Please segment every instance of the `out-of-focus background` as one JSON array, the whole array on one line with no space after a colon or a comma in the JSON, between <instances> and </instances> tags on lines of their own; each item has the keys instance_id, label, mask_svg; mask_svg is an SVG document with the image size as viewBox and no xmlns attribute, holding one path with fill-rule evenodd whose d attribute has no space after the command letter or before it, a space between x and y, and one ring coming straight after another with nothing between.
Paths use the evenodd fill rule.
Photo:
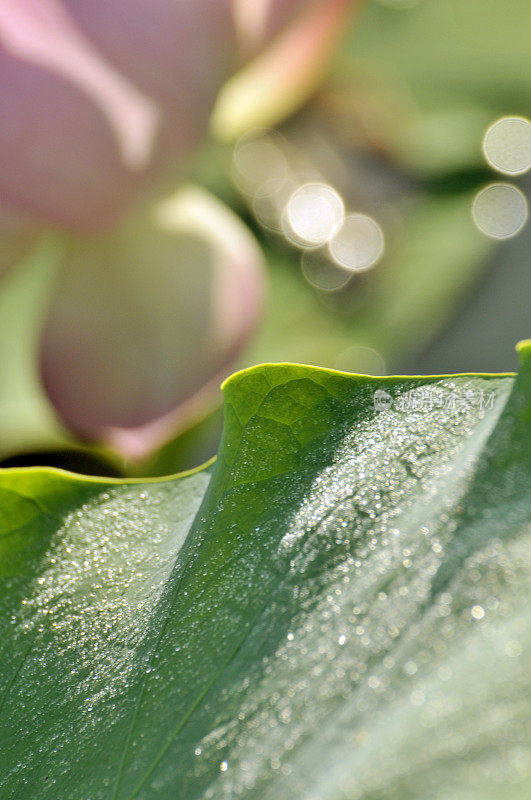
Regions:
<instances>
[{"instance_id":1,"label":"out-of-focus background","mask_svg":"<svg viewBox=\"0 0 531 800\"><path fill-rule=\"evenodd\" d=\"M163 475L198 465L216 452L222 423L220 381L234 370L261 362L293 361L373 375L515 370L514 343L529 336L531 285L528 210L531 194L531 87L530 8L528 0L331 0L327 3L244 0L156 0L156 15L146 2L49 0L18 5L0 0L0 72L7 88L1 121L0 280L0 460L4 466L48 464L96 474Z\"/></svg>"}]
</instances>

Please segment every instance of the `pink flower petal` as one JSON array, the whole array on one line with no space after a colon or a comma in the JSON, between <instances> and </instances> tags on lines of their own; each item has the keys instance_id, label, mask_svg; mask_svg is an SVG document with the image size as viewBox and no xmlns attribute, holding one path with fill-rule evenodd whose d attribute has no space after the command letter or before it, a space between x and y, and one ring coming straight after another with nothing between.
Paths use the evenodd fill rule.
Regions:
<instances>
[{"instance_id":1,"label":"pink flower petal","mask_svg":"<svg viewBox=\"0 0 531 800\"><path fill-rule=\"evenodd\" d=\"M71 18L60 0L0 0L0 36L5 50L13 56L42 68L70 82L83 93L96 106L115 134L122 159L127 168L134 170L144 167L150 160L159 119L159 112L156 104L142 93L110 65L104 61L93 45Z\"/></svg>"},{"instance_id":2,"label":"pink flower petal","mask_svg":"<svg viewBox=\"0 0 531 800\"><path fill-rule=\"evenodd\" d=\"M18 0L0 0L0 75L2 86L2 101L0 105L0 184L3 198L12 206L54 224L72 227L97 227L108 223L129 200L133 189L139 184L139 174L129 169L122 157L124 143L117 138L117 130L101 110L103 104L110 104L109 97L98 106L94 101L105 71L90 75L93 53L80 58L77 77L69 73L67 63L75 48L75 38L68 40L63 35L68 26L59 14L51 13L56 3L24 0L18 7ZM43 15L40 26L31 10L38 6ZM54 46L58 54L52 56Z\"/></svg>"},{"instance_id":3,"label":"pink flower petal","mask_svg":"<svg viewBox=\"0 0 531 800\"><path fill-rule=\"evenodd\" d=\"M0 186L3 197L12 205L55 225L87 229L109 226L135 198L152 169L182 156L204 131L219 84L226 78L234 52L234 31L229 0L27 0L0 0L0 81L3 89L0 110Z\"/></svg>"},{"instance_id":4,"label":"pink flower petal","mask_svg":"<svg viewBox=\"0 0 531 800\"><path fill-rule=\"evenodd\" d=\"M235 31L230 0L63 0L73 16L107 60L132 81L148 96L156 100L163 111L163 134L166 142L174 151L194 143L204 130L219 87L231 71L234 60Z\"/></svg>"},{"instance_id":5,"label":"pink flower petal","mask_svg":"<svg viewBox=\"0 0 531 800\"><path fill-rule=\"evenodd\" d=\"M143 459L185 425L191 414L218 390L219 383L253 329L260 313L262 293L261 255L251 235L233 214L202 192L188 190L159 206L152 222L136 218L125 228L95 240L74 242L68 252L43 331L41 346L41 370L44 387L60 416L72 430L84 438L109 444L129 459Z\"/></svg>"}]
</instances>

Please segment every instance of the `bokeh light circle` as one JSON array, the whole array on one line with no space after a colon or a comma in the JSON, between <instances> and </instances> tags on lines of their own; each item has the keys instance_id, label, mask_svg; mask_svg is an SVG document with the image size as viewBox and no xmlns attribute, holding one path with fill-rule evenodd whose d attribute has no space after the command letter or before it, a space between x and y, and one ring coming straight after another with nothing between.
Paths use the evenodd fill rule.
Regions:
<instances>
[{"instance_id":1,"label":"bokeh light circle","mask_svg":"<svg viewBox=\"0 0 531 800\"><path fill-rule=\"evenodd\" d=\"M333 263L323 249L317 250L307 250L302 254L301 261L301 267L302 273L307 282L314 288L327 293L338 291L346 286L352 277L352 273L345 270Z\"/></svg>"},{"instance_id":2,"label":"bokeh light circle","mask_svg":"<svg viewBox=\"0 0 531 800\"><path fill-rule=\"evenodd\" d=\"M473 202L472 209L472 215L475 223L480 231L491 238L498 239L507 239L516 235L523 228L528 216L528 209L526 199L522 192L513 185L499 183L489 185L478 192Z\"/></svg>"},{"instance_id":3,"label":"bokeh light circle","mask_svg":"<svg viewBox=\"0 0 531 800\"><path fill-rule=\"evenodd\" d=\"M520 175L531 169L531 123L523 117L505 117L496 121L487 129L483 141L483 151L486 159L491 167L504 174L511 175Z\"/></svg>"},{"instance_id":4,"label":"bokeh light circle","mask_svg":"<svg viewBox=\"0 0 531 800\"><path fill-rule=\"evenodd\" d=\"M282 232L282 228L281 217L286 204L295 186L295 182L288 178L271 178L259 187L255 192L252 198L251 206L254 214L261 225L268 230L277 234Z\"/></svg>"},{"instance_id":5,"label":"bokeh light circle","mask_svg":"<svg viewBox=\"0 0 531 800\"><path fill-rule=\"evenodd\" d=\"M307 183L297 188L292 194L287 203L284 216L284 232L288 239L300 247L317 247L326 243L343 220L344 212L343 202L337 191L330 186L323 183Z\"/></svg>"},{"instance_id":6,"label":"bokeh light circle","mask_svg":"<svg viewBox=\"0 0 531 800\"><path fill-rule=\"evenodd\" d=\"M353 271L362 271L373 267L380 259L384 250L384 237L382 229L372 217L362 214L355 213L347 216L340 227L336 229L329 243L330 252L335 262L345 269Z\"/></svg>"}]
</instances>

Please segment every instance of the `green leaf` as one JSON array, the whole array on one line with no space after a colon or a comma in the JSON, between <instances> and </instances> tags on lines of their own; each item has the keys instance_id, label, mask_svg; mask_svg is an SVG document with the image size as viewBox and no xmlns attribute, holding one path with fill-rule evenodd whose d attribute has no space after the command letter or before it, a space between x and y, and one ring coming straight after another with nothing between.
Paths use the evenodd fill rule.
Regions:
<instances>
[{"instance_id":1,"label":"green leaf","mask_svg":"<svg viewBox=\"0 0 531 800\"><path fill-rule=\"evenodd\" d=\"M530 585L524 557L529 548L531 449L531 343L522 346L521 374L375 379L295 365L265 365L236 374L225 385L225 427L218 460L197 471L161 481L123 483L82 478L51 470L6 470L0 473L0 620L0 799L151 800L210 798L325 798L347 800L528 798L530 745L523 728L530 709L528 646Z\"/></svg>"}]
</instances>

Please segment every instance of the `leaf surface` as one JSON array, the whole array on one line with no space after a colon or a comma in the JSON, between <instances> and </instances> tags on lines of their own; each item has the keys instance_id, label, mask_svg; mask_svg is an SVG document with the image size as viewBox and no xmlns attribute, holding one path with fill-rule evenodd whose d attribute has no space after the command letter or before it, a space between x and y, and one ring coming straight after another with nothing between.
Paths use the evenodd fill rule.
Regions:
<instances>
[{"instance_id":1,"label":"leaf surface","mask_svg":"<svg viewBox=\"0 0 531 800\"><path fill-rule=\"evenodd\" d=\"M530 499L531 347L521 347L521 374L376 379L293 365L266 365L235 374L225 385L225 428L217 461L191 473L160 481L124 483L86 479L50 470L6 470L0 473L0 765L0 799L155 800L208 798L401 799L523 798L529 796L529 742L524 731L529 709L529 583Z\"/></svg>"}]
</instances>

